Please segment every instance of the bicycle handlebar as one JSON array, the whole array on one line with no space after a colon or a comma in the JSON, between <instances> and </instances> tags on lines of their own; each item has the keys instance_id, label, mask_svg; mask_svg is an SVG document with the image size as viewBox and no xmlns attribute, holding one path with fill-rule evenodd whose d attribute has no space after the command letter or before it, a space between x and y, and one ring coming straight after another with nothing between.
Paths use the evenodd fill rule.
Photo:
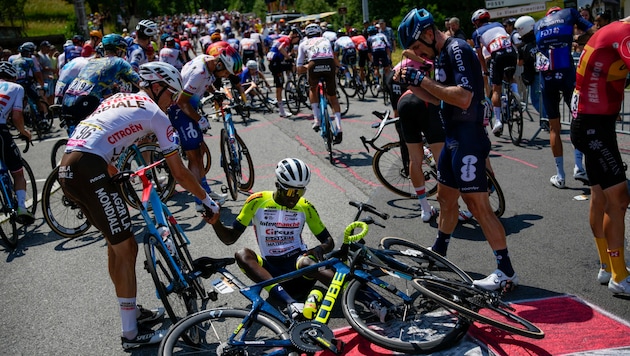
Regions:
<instances>
[{"instance_id":1,"label":"bicycle handlebar","mask_svg":"<svg viewBox=\"0 0 630 356\"><path fill-rule=\"evenodd\" d=\"M20 139L25 141L26 143L26 145L23 151L21 152L26 153L27 153L30 147L34 145L32 141L33 140L30 140L25 136L21 134L16 134L18 135L11 136L15 139Z\"/></svg>"},{"instance_id":2,"label":"bicycle handlebar","mask_svg":"<svg viewBox=\"0 0 630 356\"><path fill-rule=\"evenodd\" d=\"M365 148L369 152L369 146L376 150L381 150L374 143L380 136L385 126L395 123L400 119L398 117L389 119L391 111L387 110L383 112L373 111L372 114L379 118L381 122L372 124L371 128L377 128L377 131L373 137L369 140L362 136L360 138Z\"/></svg>"}]
</instances>

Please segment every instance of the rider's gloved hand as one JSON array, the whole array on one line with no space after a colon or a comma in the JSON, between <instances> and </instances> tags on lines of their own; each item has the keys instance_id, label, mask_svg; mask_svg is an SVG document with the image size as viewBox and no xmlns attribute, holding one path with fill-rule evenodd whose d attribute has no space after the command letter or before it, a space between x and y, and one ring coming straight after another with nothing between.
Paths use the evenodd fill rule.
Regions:
<instances>
[{"instance_id":1,"label":"rider's gloved hand","mask_svg":"<svg viewBox=\"0 0 630 356\"><path fill-rule=\"evenodd\" d=\"M212 224L218 220L219 216L219 211L220 207L207 193L205 198L201 201L204 207L204 211L202 215L207 221L208 223Z\"/></svg>"},{"instance_id":2,"label":"rider's gloved hand","mask_svg":"<svg viewBox=\"0 0 630 356\"><path fill-rule=\"evenodd\" d=\"M202 116L198 121L198 124L200 128L203 132L206 132L209 128L210 130L210 124L206 117Z\"/></svg>"},{"instance_id":3,"label":"rider's gloved hand","mask_svg":"<svg viewBox=\"0 0 630 356\"><path fill-rule=\"evenodd\" d=\"M399 78L400 83L418 87L421 83L424 78L424 74L423 72L412 67L405 67L401 72Z\"/></svg>"}]
</instances>

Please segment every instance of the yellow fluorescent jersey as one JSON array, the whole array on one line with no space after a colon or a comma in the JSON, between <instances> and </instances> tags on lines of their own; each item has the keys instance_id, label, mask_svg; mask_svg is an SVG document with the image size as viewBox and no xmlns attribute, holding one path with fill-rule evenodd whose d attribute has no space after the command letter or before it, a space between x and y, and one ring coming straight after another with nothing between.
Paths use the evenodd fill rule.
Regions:
<instances>
[{"instance_id":1,"label":"yellow fluorescent jersey","mask_svg":"<svg viewBox=\"0 0 630 356\"><path fill-rule=\"evenodd\" d=\"M245 227L252 223L261 254L263 258L270 256L279 257L297 249L306 250L301 234L306 222L314 235L318 235L326 230L314 206L302 196L294 208L287 208L276 203L273 198L274 191L264 191L250 195L235 222Z\"/></svg>"}]
</instances>

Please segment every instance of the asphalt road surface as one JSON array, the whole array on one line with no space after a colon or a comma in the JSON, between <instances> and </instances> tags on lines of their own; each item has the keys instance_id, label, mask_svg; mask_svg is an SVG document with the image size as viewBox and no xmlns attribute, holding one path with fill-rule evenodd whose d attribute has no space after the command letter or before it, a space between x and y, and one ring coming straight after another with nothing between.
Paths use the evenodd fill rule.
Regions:
<instances>
[{"instance_id":1,"label":"asphalt road surface","mask_svg":"<svg viewBox=\"0 0 630 356\"><path fill-rule=\"evenodd\" d=\"M128 355L120 346L120 324L115 294L107 273L106 242L94 228L82 237L70 240L53 234L43 219L40 205L35 224L29 227L16 250L0 249L4 259L0 280L3 309L0 318L0 346L4 355ZM560 190L550 186L549 177L555 173L555 165L549 148L548 133L542 131L535 140L529 141L538 127L537 115L534 122L526 120L523 146L515 147L506 136L492 139L492 163L507 200L506 211L501 220L508 234L508 243L514 266L520 277L521 286L505 298L513 301L566 294L576 296L623 320L630 320L629 300L613 296L607 289L596 282L598 259L588 222L588 188L568 177L566 189ZM382 236L400 236L424 245L431 245L436 235L437 223L422 223L417 199L404 199L383 188L376 179L371 166L373 151L367 152L359 140L360 135L371 137L374 131L370 126L376 119L370 112L384 109L381 99L372 99L369 95L366 101L351 100L350 113L343 118L344 142L335 147L335 164L329 163L322 138L311 130L310 110L292 118L280 118L277 113L264 115L253 113L251 122L245 127L236 116L237 130L252 151L256 174L253 191L274 189L274 165L284 157L299 157L312 167L313 176L305 196L314 203L328 228L340 244L344 228L353 218L355 210L348 205L349 200L368 202L391 215L384 228L373 226L367 237L368 244L376 244ZM224 246L195 212L191 196L184 192L176 195L169 206L190 237L193 257L207 256L220 257L232 256L236 250L245 246L256 246L251 227L233 246ZM479 226L473 222L459 225L451 240L448 257L477 279L495 270L495 260ZM52 144L66 133L56 125L48 139L38 142L25 156L34 170L40 189L51 170L49 156ZM225 180L218 163L220 122L211 122L212 127L206 139L213 155L213 165L208 175L213 189L220 189ZM159 305L150 276L142 269L144 256L141 248L137 265L139 303L147 307ZM236 201L227 200L221 211L221 220L230 225L247 196L240 194ZM568 127L564 127L565 170L570 174L573 164L573 156L568 134ZM627 162L630 141L627 136L619 135L620 146ZM209 306L227 305L238 306L241 300L224 298ZM383 144L396 138L393 128L388 128L379 141ZM144 234L140 217L134 211L138 242ZM330 324L334 328L347 325L339 311ZM154 354L157 348L144 348L130 352L137 355ZM307 230L304 236L311 245L315 240ZM437 203L433 197L430 202L437 208ZM246 281L240 271L233 270Z\"/></svg>"}]
</instances>

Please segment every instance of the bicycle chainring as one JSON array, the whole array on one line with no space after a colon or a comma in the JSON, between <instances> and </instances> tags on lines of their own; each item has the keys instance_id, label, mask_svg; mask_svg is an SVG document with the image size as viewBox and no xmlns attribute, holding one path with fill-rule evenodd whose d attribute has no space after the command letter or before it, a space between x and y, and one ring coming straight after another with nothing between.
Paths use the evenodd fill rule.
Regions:
<instances>
[{"instance_id":1,"label":"bicycle chainring","mask_svg":"<svg viewBox=\"0 0 630 356\"><path fill-rule=\"evenodd\" d=\"M321 351L325 349L325 347L316 341L316 338L320 338L325 340L329 343L333 344L334 335L328 326L317 322L307 321L299 322L293 325L289 330L290 339L293 345L302 352L309 353L313 353Z\"/></svg>"}]
</instances>

